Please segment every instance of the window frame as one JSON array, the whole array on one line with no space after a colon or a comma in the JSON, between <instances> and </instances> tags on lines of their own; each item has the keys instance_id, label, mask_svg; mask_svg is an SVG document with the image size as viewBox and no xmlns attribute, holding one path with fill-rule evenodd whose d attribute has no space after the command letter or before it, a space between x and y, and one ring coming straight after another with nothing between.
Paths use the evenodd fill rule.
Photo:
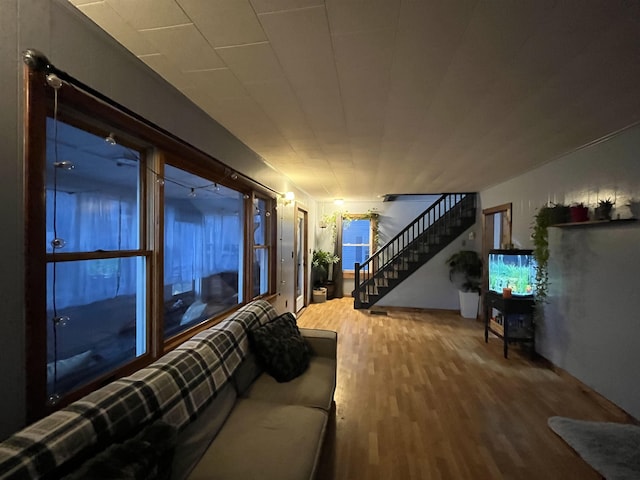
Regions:
<instances>
[{"instance_id":1,"label":"window frame","mask_svg":"<svg viewBox=\"0 0 640 480\"><path fill-rule=\"evenodd\" d=\"M59 260L88 258L86 252L46 253L46 117L53 116L54 100L53 89L47 86L44 73L25 66L24 108L25 112L24 184L25 238L25 319L26 329L25 350L30 353L25 356L27 421L32 422L80 398L117 378L128 375L152 362L198 332L208 328L251 300L251 263L246 261L249 253L253 254L253 239L245 225L242 239L245 258L243 269L243 301L203 322L168 339L164 339L163 313L164 202L162 185L155 180L164 177L164 167L166 163L235 190L243 195L245 219L250 218L251 199L256 195L267 200L270 209L274 208L277 193L242 175L217 160L115 103L110 104L66 83L58 91L58 119L93 133L113 132L118 140L146 153L140 161L146 163L140 174L140 243L138 251L126 251L125 256L144 256L147 262L146 275L147 345L146 353L124 365L96 378L64 396L54 405L47 404L47 355L46 306L47 291L46 268L52 254ZM270 267L268 292L260 297L272 300L275 296L276 274L274 252L277 225L272 213L269 233ZM124 251L110 252L90 252L92 258L119 258Z\"/></svg>"},{"instance_id":2,"label":"window frame","mask_svg":"<svg viewBox=\"0 0 640 480\"><path fill-rule=\"evenodd\" d=\"M344 224L345 220L349 221L358 220L369 220L369 242L368 244L370 256L374 254L378 246L374 244L374 232L376 228L375 222L377 222L377 219L368 214L349 214L343 217L341 225L342 233L342 241L340 247L341 257L342 255L342 250L345 244L344 239ZM344 268L344 262L342 262L342 268L343 278L355 278L355 270L352 268ZM352 246L364 245L366 244L353 244Z\"/></svg>"}]
</instances>

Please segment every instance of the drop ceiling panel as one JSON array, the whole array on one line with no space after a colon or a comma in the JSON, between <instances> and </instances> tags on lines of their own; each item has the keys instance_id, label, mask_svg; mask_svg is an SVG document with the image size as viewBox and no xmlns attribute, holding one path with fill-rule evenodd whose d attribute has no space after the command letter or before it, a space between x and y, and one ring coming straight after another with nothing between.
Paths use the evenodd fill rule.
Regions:
<instances>
[{"instance_id":1,"label":"drop ceiling panel","mask_svg":"<svg viewBox=\"0 0 640 480\"><path fill-rule=\"evenodd\" d=\"M194 87L194 81L182 72L163 54L140 55L139 57L142 61L159 74L166 80L182 91Z\"/></svg>"},{"instance_id":2,"label":"drop ceiling panel","mask_svg":"<svg viewBox=\"0 0 640 480\"><path fill-rule=\"evenodd\" d=\"M258 15L269 40L298 99L309 123L320 140L329 142L340 137L340 142L345 142L345 126L338 81L336 73L331 41L324 6L305 9Z\"/></svg>"},{"instance_id":3,"label":"drop ceiling panel","mask_svg":"<svg viewBox=\"0 0 640 480\"><path fill-rule=\"evenodd\" d=\"M256 13L276 12L286 10L290 10L310 7L319 6L324 6L324 0L251 0L251 3Z\"/></svg>"},{"instance_id":4,"label":"drop ceiling panel","mask_svg":"<svg viewBox=\"0 0 640 480\"><path fill-rule=\"evenodd\" d=\"M80 4L78 8L89 17L103 29L122 44L123 46L136 55L142 55L156 53L158 50L153 46L135 29L128 23L106 2L94 2L92 3Z\"/></svg>"},{"instance_id":5,"label":"drop ceiling panel","mask_svg":"<svg viewBox=\"0 0 640 480\"><path fill-rule=\"evenodd\" d=\"M303 190L320 200L337 196L353 199L370 199L381 193L412 193L479 190L532 168L640 120L640 16L634 2L605 2L457 0L402 1L398 0L143 0L108 0L101 2L71 1L101 26Z\"/></svg>"},{"instance_id":6,"label":"drop ceiling panel","mask_svg":"<svg viewBox=\"0 0 640 480\"><path fill-rule=\"evenodd\" d=\"M223 62L193 24L188 24L170 27L158 28L146 30L141 30L142 35L162 53L166 55L179 68L183 71L200 70L219 68L225 67Z\"/></svg>"},{"instance_id":7,"label":"drop ceiling panel","mask_svg":"<svg viewBox=\"0 0 640 480\"><path fill-rule=\"evenodd\" d=\"M286 77L270 43L265 42L229 47L217 48L216 52L223 61L227 67L231 69L239 80L244 84L253 83L263 83L275 81L282 82L287 82Z\"/></svg>"},{"instance_id":8,"label":"drop ceiling panel","mask_svg":"<svg viewBox=\"0 0 640 480\"><path fill-rule=\"evenodd\" d=\"M184 75L195 87L207 92L213 99L219 100L246 97L247 93L242 85L228 68L220 68L216 69L185 72Z\"/></svg>"},{"instance_id":9,"label":"drop ceiling panel","mask_svg":"<svg viewBox=\"0 0 640 480\"><path fill-rule=\"evenodd\" d=\"M178 0L178 4L182 7L189 17L212 46L216 47L261 42L266 40L264 33L249 1L245 0Z\"/></svg>"},{"instance_id":10,"label":"drop ceiling panel","mask_svg":"<svg viewBox=\"0 0 640 480\"><path fill-rule=\"evenodd\" d=\"M106 0L111 7L134 28L138 30L184 24L190 21L178 4L173 0Z\"/></svg>"}]
</instances>

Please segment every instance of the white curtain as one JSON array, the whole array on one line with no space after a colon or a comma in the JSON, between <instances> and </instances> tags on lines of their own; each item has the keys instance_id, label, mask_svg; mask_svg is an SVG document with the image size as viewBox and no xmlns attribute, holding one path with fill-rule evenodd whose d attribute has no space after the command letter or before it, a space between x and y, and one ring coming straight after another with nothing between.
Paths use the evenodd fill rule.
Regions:
<instances>
[{"instance_id":1,"label":"white curtain","mask_svg":"<svg viewBox=\"0 0 640 480\"><path fill-rule=\"evenodd\" d=\"M190 281L223 271L238 271L242 230L239 215L202 213L193 207L165 205L165 285ZM136 198L115 196L96 192L80 193L70 193L58 192L56 197L57 207L56 223L57 237L65 240L65 246L56 252L91 252L99 250L125 250L138 248L139 224ZM53 264L48 264L48 308L52 309L54 290L57 308L86 304L97 301L135 293L139 275L144 275L143 271L138 271L136 258L90 260L56 263L55 289L53 282ZM51 242L54 238L53 208L54 192L47 189L47 252L53 252Z\"/></svg>"}]
</instances>

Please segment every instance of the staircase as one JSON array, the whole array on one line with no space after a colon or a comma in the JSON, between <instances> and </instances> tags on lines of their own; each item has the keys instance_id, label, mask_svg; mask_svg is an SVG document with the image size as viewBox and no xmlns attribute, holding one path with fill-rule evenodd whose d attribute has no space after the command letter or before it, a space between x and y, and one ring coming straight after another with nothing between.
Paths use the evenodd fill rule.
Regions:
<instances>
[{"instance_id":1,"label":"staircase","mask_svg":"<svg viewBox=\"0 0 640 480\"><path fill-rule=\"evenodd\" d=\"M461 234L476 222L476 193L459 193L457 194L445 194L397 235L362 264L355 263L355 288L353 292L355 309L366 309L372 306L417 270Z\"/></svg>"}]
</instances>

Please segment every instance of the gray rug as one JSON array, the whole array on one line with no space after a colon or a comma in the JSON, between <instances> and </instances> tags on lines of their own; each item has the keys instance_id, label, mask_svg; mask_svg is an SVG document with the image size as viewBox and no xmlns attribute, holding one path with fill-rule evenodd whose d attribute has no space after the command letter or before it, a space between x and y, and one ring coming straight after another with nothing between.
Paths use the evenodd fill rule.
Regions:
<instances>
[{"instance_id":1,"label":"gray rug","mask_svg":"<svg viewBox=\"0 0 640 480\"><path fill-rule=\"evenodd\" d=\"M585 461L608 480L640 480L640 427L634 425L604 422L585 421L555 416L548 419L548 426L574 449Z\"/></svg>"}]
</instances>

